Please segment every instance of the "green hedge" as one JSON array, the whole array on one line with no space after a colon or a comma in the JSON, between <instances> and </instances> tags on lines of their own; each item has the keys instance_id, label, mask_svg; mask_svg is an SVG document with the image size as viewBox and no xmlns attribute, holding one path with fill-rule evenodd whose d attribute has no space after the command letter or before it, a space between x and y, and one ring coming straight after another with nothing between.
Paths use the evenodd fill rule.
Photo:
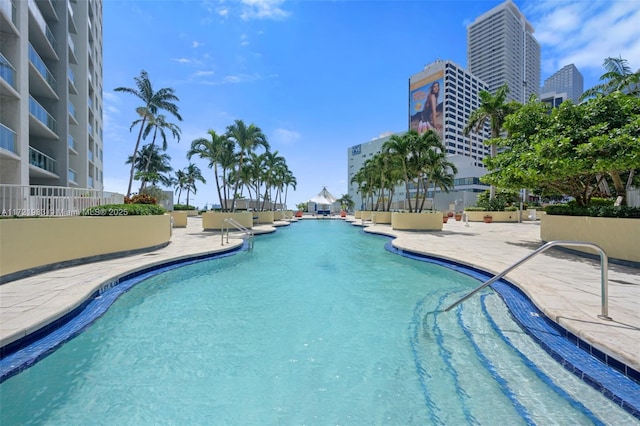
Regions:
<instances>
[{"instance_id":1,"label":"green hedge","mask_svg":"<svg viewBox=\"0 0 640 426\"><path fill-rule=\"evenodd\" d=\"M162 215L167 211L163 208L154 204L108 204L84 209L81 213L82 216L122 216L145 215Z\"/></svg>"},{"instance_id":2,"label":"green hedge","mask_svg":"<svg viewBox=\"0 0 640 426\"><path fill-rule=\"evenodd\" d=\"M467 211L486 211L487 209L483 207L465 207L464 210Z\"/></svg>"},{"instance_id":3,"label":"green hedge","mask_svg":"<svg viewBox=\"0 0 640 426\"><path fill-rule=\"evenodd\" d=\"M197 207L189 205L181 204L174 204L173 209L174 211L191 210L196 210L197 208Z\"/></svg>"},{"instance_id":4,"label":"green hedge","mask_svg":"<svg viewBox=\"0 0 640 426\"><path fill-rule=\"evenodd\" d=\"M558 204L545 207L545 212L550 215L582 216L599 217L624 218L636 218L640 219L640 207L633 207L621 206L617 207L612 205L600 205L584 207L573 204Z\"/></svg>"}]
</instances>

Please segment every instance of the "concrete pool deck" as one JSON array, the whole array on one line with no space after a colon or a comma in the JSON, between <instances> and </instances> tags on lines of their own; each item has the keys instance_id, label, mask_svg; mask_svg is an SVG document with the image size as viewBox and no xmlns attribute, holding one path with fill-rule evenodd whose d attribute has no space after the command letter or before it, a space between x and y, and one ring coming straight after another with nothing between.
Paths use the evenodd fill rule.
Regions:
<instances>
[{"instance_id":1,"label":"concrete pool deck","mask_svg":"<svg viewBox=\"0 0 640 426\"><path fill-rule=\"evenodd\" d=\"M507 275L506 279L518 285L547 316L606 354L625 363L636 370L640 370L640 269L609 263L609 315L613 320L608 322L597 317L601 310L599 261L551 248ZM0 285L0 347L7 345L54 321L83 303L89 296L109 282L133 272L178 259L217 253L239 247L243 241L238 238L230 238L229 243L222 246L220 234L202 231L201 217L190 217L188 227L174 229L170 244L155 251L65 268L39 274ZM500 272L541 246L539 222L511 223L469 223L449 221L440 232L417 232L395 231L388 225L375 225L365 222L365 231L394 236L393 245L403 250L435 256L468 265L494 273ZM272 232L274 228L268 225L254 227L256 233ZM362 225L362 221L347 217L354 225ZM289 222L277 222L276 226L289 225Z\"/></svg>"}]
</instances>

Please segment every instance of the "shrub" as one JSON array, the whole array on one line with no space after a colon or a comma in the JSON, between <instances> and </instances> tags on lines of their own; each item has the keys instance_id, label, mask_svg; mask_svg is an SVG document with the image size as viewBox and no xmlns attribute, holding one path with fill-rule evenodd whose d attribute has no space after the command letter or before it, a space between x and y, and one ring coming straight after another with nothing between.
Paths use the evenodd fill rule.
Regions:
<instances>
[{"instance_id":1,"label":"shrub","mask_svg":"<svg viewBox=\"0 0 640 426\"><path fill-rule=\"evenodd\" d=\"M583 206L579 206L575 204L559 204L547 206L544 211L550 215L584 216L597 217L626 218L640 218L640 207L635 207L621 206L617 207L612 205L592 206L587 207Z\"/></svg>"},{"instance_id":2,"label":"shrub","mask_svg":"<svg viewBox=\"0 0 640 426\"><path fill-rule=\"evenodd\" d=\"M615 200L606 198L594 197L592 197L589 202L589 206L597 207L608 206L613 206L615 202ZM577 206L577 202L576 200L572 200L567 203L567 205L573 206Z\"/></svg>"},{"instance_id":3,"label":"shrub","mask_svg":"<svg viewBox=\"0 0 640 426\"><path fill-rule=\"evenodd\" d=\"M97 206L84 209L81 213L82 216L122 216L145 215L162 215L167 211L163 208L154 204L109 204L107 205Z\"/></svg>"},{"instance_id":4,"label":"shrub","mask_svg":"<svg viewBox=\"0 0 640 426\"><path fill-rule=\"evenodd\" d=\"M467 211L486 211L487 209L483 207L465 207L464 210Z\"/></svg>"},{"instance_id":5,"label":"shrub","mask_svg":"<svg viewBox=\"0 0 640 426\"><path fill-rule=\"evenodd\" d=\"M519 210L517 206L509 206L505 208L504 207L504 211L517 211Z\"/></svg>"},{"instance_id":6,"label":"shrub","mask_svg":"<svg viewBox=\"0 0 640 426\"><path fill-rule=\"evenodd\" d=\"M157 200L155 197L148 194L135 194L130 197L125 197L125 204L144 204L148 205L157 204Z\"/></svg>"},{"instance_id":7,"label":"shrub","mask_svg":"<svg viewBox=\"0 0 640 426\"><path fill-rule=\"evenodd\" d=\"M198 208L190 205L180 204L174 204L173 209L175 210L173 211L184 210L195 210Z\"/></svg>"}]
</instances>

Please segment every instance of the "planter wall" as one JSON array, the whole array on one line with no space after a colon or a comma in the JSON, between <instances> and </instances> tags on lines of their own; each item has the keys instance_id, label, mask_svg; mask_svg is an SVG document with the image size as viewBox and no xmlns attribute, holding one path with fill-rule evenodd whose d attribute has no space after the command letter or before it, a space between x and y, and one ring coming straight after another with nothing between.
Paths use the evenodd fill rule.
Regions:
<instances>
[{"instance_id":1,"label":"planter wall","mask_svg":"<svg viewBox=\"0 0 640 426\"><path fill-rule=\"evenodd\" d=\"M250 229L253 225L253 217L251 212L205 212L202 216L202 224L204 230L214 230L219 231L223 228L227 229L227 225L223 220L227 218L232 218L244 227Z\"/></svg>"},{"instance_id":2,"label":"planter wall","mask_svg":"<svg viewBox=\"0 0 640 426\"><path fill-rule=\"evenodd\" d=\"M484 216L488 214L492 216L492 222L518 222L519 215L519 211L465 211L470 222L484 222Z\"/></svg>"},{"instance_id":3,"label":"planter wall","mask_svg":"<svg viewBox=\"0 0 640 426\"><path fill-rule=\"evenodd\" d=\"M354 213L354 218L357 219L361 219L361 213L363 212L356 210Z\"/></svg>"},{"instance_id":4,"label":"planter wall","mask_svg":"<svg viewBox=\"0 0 640 426\"><path fill-rule=\"evenodd\" d=\"M257 217L257 219L255 219L255 223L258 224L273 224L274 220L274 212L272 211L262 211L260 212L251 212L253 213L252 220Z\"/></svg>"},{"instance_id":5,"label":"planter wall","mask_svg":"<svg viewBox=\"0 0 640 426\"><path fill-rule=\"evenodd\" d=\"M8 219L0 220L0 269L3 277L20 271L26 271L40 268L53 269L56 264L67 262L82 263L81 259L88 261L97 257L160 247L168 243L171 235L170 215L162 215L93 217L89 216L81 216L49 218Z\"/></svg>"},{"instance_id":6,"label":"planter wall","mask_svg":"<svg viewBox=\"0 0 640 426\"><path fill-rule=\"evenodd\" d=\"M367 221L367 220L370 221L372 216L373 211L361 211L360 218L361 219Z\"/></svg>"},{"instance_id":7,"label":"planter wall","mask_svg":"<svg viewBox=\"0 0 640 426\"><path fill-rule=\"evenodd\" d=\"M388 212L373 212L372 217L372 222L375 224L391 224L392 218L391 219L392 213L387 211Z\"/></svg>"},{"instance_id":8,"label":"planter wall","mask_svg":"<svg viewBox=\"0 0 640 426\"><path fill-rule=\"evenodd\" d=\"M635 262L640 262L640 219L602 218L598 217L545 215L541 217L541 239L546 242L558 240L580 241L594 243L601 247L609 257L617 259ZM572 249L589 253L596 253L587 248L572 247Z\"/></svg>"},{"instance_id":9,"label":"planter wall","mask_svg":"<svg viewBox=\"0 0 640 426\"><path fill-rule=\"evenodd\" d=\"M439 211L434 212L411 213L397 212L393 212L391 222L392 229L397 230L442 230L443 226L443 213Z\"/></svg>"},{"instance_id":10,"label":"planter wall","mask_svg":"<svg viewBox=\"0 0 640 426\"><path fill-rule=\"evenodd\" d=\"M174 228L185 228L187 227L187 223L188 211L173 211L169 213L172 218L173 218L174 222L173 224Z\"/></svg>"}]
</instances>

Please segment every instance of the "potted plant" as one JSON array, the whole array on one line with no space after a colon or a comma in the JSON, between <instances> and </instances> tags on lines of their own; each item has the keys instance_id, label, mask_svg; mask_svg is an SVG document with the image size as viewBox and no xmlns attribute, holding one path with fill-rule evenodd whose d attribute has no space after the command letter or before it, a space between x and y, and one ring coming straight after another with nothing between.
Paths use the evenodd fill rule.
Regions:
<instances>
[{"instance_id":1,"label":"potted plant","mask_svg":"<svg viewBox=\"0 0 640 426\"><path fill-rule=\"evenodd\" d=\"M448 221L449 215L445 213L444 215L443 213L443 223L447 223Z\"/></svg>"},{"instance_id":2,"label":"potted plant","mask_svg":"<svg viewBox=\"0 0 640 426\"><path fill-rule=\"evenodd\" d=\"M492 221L492 216L489 214L485 214L487 215L484 215L483 219L485 223L491 223Z\"/></svg>"},{"instance_id":3,"label":"potted plant","mask_svg":"<svg viewBox=\"0 0 640 426\"><path fill-rule=\"evenodd\" d=\"M458 212L456 212L455 215L455 220L457 221L461 221L462 219L462 213Z\"/></svg>"}]
</instances>

